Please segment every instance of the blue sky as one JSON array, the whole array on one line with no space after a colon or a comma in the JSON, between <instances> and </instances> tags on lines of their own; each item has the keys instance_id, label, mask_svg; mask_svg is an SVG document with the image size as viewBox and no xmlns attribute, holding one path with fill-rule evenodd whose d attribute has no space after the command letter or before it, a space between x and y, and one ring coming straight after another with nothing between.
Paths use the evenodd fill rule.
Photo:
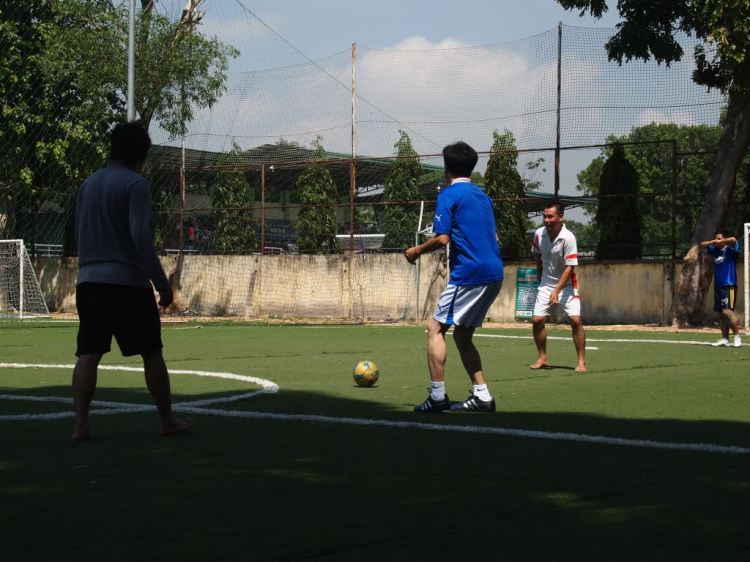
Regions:
<instances>
[{"instance_id":1,"label":"blue sky","mask_svg":"<svg viewBox=\"0 0 750 562\"><path fill-rule=\"evenodd\" d=\"M485 45L505 42L528 37L549 30L561 22L567 25L590 27L614 27L619 20L614 2L609 1L610 9L600 21L588 16L580 18L577 11L565 11L555 0L379 0L375 2L359 0L240 0L242 4L311 59L319 59L348 49L355 41L359 46L377 48L391 48L412 37L421 37L433 44L439 44L450 38L467 45ZM235 0L207 0L204 5L209 17L230 18L237 4Z\"/></svg>"},{"instance_id":2,"label":"blue sky","mask_svg":"<svg viewBox=\"0 0 750 562\"><path fill-rule=\"evenodd\" d=\"M241 54L229 67L227 90L213 107L198 109L185 140L186 147L214 151L229 151L236 142L244 150L283 139L307 147L319 137L328 151L348 154L352 149L351 43L357 42L356 87L356 153L371 156L390 156L401 129L407 132L419 154L436 154L447 143L463 139L484 152L491 148L494 132L512 131L519 148L539 150L524 157L532 160L541 157L551 162L556 130L557 22L567 26L563 40L561 143L568 147L603 143L609 134L625 135L634 127L650 123L715 124L723 99L691 83L692 56L668 68L638 61L621 66L608 61L604 45L619 20L614 1L609 1L610 9L601 20L565 10L553 0L381 0L205 0L200 6L206 13L200 31L236 47ZM599 152L593 148L590 155L570 152L572 161L564 166L567 188L573 189L575 173ZM158 10L177 16L186 0L158 0ZM154 130L158 143L179 143Z\"/></svg>"}]
</instances>

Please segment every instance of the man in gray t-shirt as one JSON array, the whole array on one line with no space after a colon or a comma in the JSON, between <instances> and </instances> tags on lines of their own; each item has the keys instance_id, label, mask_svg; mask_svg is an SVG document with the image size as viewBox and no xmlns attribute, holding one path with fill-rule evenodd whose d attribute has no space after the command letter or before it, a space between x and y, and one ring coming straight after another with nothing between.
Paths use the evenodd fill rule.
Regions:
<instances>
[{"instance_id":1,"label":"man in gray t-shirt","mask_svg":"<svg viewBox=\"0 0 750 562\"><path fill-rule=\"evenodd\" d=\"M75 442L91 439L88 414L96 385L98 365L103 355L110 351L113 335L124 356L142 355L146 381L159 412L161 434L169 435L187 430L193 425L190 421L177 418L172 412L169 376L162 354L159 313L152 286L159 292L161 306L169 306L173 300L172 288L162 268L154 246L152 224L151 191L148 181L140 174L151 144L148 134L138 123L117 124L111 135L111 150L109 166L96 172L83 183L78 194L76 213L76 231L78 244L79 272L76 290L76 302L80 320L76 353L78 357L73 376L73 390L76 412L75 428L72 438Z\"/></svg>"}]
</instances>

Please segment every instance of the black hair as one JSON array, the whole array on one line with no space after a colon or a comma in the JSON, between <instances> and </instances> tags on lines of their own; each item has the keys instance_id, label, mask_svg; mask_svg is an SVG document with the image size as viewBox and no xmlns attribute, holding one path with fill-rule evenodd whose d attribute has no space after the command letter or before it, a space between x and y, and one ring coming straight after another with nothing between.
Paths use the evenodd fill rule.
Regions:
<instances>
[{"instance_id":1,"label":"black hair","mask_svg":"<svg viewBox=\"0 0 750 562\"><path fill-rule=\"evenodd\" d=\"M564 214L564 208L562 204L558 201L552 201L545 205L544 209L554 208L559 216L563 216Z\"/></svg>"},{"instance_id":2,"label":"black hair","mask_svg":"<svg viewBox=\"0 0 750 562\"><path fill-rule=\"evenodd\" d=\"M714 234L714 237L720 234L725 238L730 238L730 232L726 229L721 228L716 230Z\"/></svg>"},{"instance_id":3,"label":"black hair","mask_svg":"<svg viewBox=\"0 0 750 562\"><path fill-rule=\"evenodd\" d=\"M128 123L119 123L113 130L110 136L110 158L121 162L126 165L135 165L145 162L148 152L152 145L152 143L147 131L139 123L132 122Z\"/></svg>"},{"instance_id":4,"label":"black hair","mask_svg":"<svg viewBox=\"0 0 750 562\"><path fill-rule=\"evenodd\" d=\"M478 156L475 150L465 142L459 141L444 148L442 152L443 153L445 169L455 177L469 177L478 161Z\"/></svg>"}]
</instances>

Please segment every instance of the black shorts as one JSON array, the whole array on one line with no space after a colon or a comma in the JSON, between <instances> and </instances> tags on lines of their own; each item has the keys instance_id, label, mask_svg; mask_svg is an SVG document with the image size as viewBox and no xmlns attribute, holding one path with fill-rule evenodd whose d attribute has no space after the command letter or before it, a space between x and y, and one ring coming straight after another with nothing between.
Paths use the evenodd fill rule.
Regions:
<instances>
[{"instance_id":1,"label":"black shorts","mask_svg":"<svg viewBox=\"0 0 750 562\"><path fill-rule=\"evenodd\" d=\"M734 311L736 303L736 297L737 285L726 285L728 286L715 287L714 296L714 312L720 312L724 309L729 309Z\"/></svg>"},{"instance_id":2,"label":"black shorts","mask_svg":"<svg viewBox=\"0 0 750 562\"><path fill-rule=\"evenodd\" d=\"M154 294L151 289L104 283L84 282L76 286L76 303L80 321L77 342L76 356L108 353L111 349L111 340L114 335L123 356L142 355L162 348L160 317Z\"/></svg>"}]
</instances>

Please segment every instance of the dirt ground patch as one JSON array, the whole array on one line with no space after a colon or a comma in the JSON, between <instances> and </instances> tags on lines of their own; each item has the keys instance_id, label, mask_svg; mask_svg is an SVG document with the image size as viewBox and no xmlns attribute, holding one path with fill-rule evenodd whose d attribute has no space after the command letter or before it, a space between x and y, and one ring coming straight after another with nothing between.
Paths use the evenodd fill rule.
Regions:
<instances>
[{"instance_id":1,"label":"dirt ground patch","mask_svg":"<svg viewBox=\"0 0 750 562\"><path fill-rule=\"evenodd\" d=\"M362 324L355 319L266 318L234 317L215 317L195 316L180 314L162 315L162 324L167 325L176 325L188 323L246 323L270 325L287 325L291 324L308 325L335 325ZM717 330L719 325L713 326L677 329L669 326L626 324L619 325L590 325L585 328L591 331L620 331L670 333L709 333ZM504 323L492 322L484 322L483 329L531 329L531 322L508 322ZM425 325L425 322L393 321L395 322L374 322L365 324L387 326L416 326ZM77 320L77 315L53 313L51 319L62 320ZM546 327L550 330L570 330L567 324L549 322Z\"/></svg>"}]
</instances>

